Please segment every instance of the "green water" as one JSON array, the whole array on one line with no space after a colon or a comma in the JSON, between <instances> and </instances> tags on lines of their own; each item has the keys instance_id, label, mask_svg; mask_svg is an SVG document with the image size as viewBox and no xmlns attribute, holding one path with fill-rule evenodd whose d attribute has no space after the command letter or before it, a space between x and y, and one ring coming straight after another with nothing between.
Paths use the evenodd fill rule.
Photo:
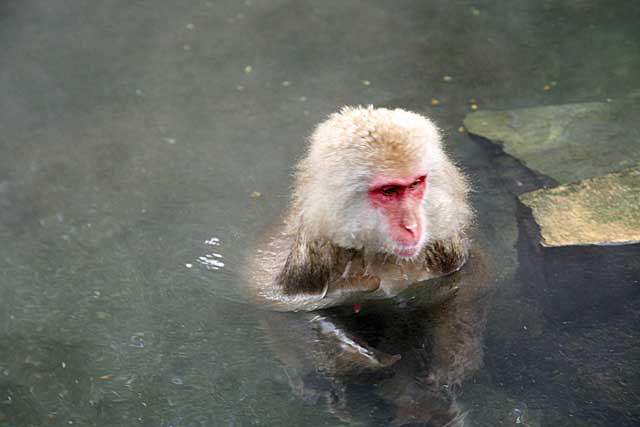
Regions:
<instances>
[{"instance_id":1,"label":"green water","mask_svg":"<svg viewBox=\"0 0 640 427\"><path fill-rule=\"evenodd\" d=\"M292 169L314 124L345 103L409 108L433 117L444 131L451 154L472 179L478 216L473 243L485 252L496 274L482 332L483 366L470 374L454 396L472 426L635 426L640 424L640 342L637 332L639 317L640 247L540 249L536 229L516 195L549 183L494 147L457 131L474 98L481 109L502 109L640 96L640 3L631 1L294 1L122 1L5 0L0 5L0 426L288 426L387 425L394 411L362 385L349 391L348 417L328 410L326 405L303 400L290 387L286 363L272 352L275 337L264 328L263 316L242 299L240 272L253 241L279 216L288 198Z\"/></svg>"}]
</instances>

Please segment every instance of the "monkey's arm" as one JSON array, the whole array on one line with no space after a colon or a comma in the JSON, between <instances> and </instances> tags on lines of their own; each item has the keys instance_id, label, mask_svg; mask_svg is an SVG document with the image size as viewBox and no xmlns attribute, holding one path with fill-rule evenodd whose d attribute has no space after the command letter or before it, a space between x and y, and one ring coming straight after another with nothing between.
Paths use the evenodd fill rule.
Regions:
<instances>
[{"instance_id":1,"label":"monkey's arm","mask_svg":"<svg viewBox=\"0 0 640 427\"><path fill-rule=\"evenodd\" d=\"M303 291L298 290L294 292L286 293L282 302L288 302L288 309L293 310L302 310L311 311L340 305L366 298L366 296L375 292L380 286L380 280L377 276L359 275L348 277L341 277L336 280L327 280L322 288L311 283L303 284L307 290Z\"/></svg>"},{"instance_id":2,"label":"monkey's arm","mask_svg":"<svg viewBox=\"0 0 640 427\"><path fill-rule=\"evenodd\" d=\"M457 235L450 239L436 241L426 247L424 251L424 257L423 268L435 277L451 274L461 269L467 260L468 256L468 248L469 244L467 239L462 235Z\"/></svg>"},{"instance_id":3,"label":"monkey's arm","mask_svg":"<svg viewBox=\"0 0 640 427\"><path fill-rule=\"evenodd\" d=\"M293 310L313 310L343 304L357 297L374 292L380 287L380 278L369 274L359 262L354 261L356 251L340 248L326 241L305 241L300 235L290 241L289 252L280 264L279 270L274 277L274 288L279 289L283 297Z\"/></svg>"}]
</instances>

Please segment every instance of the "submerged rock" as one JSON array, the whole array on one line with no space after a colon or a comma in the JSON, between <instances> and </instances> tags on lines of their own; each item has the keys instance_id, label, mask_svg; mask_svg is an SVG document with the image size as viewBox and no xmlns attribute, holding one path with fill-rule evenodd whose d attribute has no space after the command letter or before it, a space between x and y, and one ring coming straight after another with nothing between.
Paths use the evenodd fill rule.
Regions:
<instances>
[{"instance_id":1,"label":"submerged rock","mask_svg":"<svg viewBox=\"0 0 640 427\"><path fill-rule=\"evenodd\" d=\"M640 109L640 98L631 98L626 100L607 103L598 102L529 108L498 112L480 111L469 114L464 120L464 124L469 133L477 135L501 145L504 151L522 161L526 166L550 177L563 184L617 171L640 163L640 123L637 119L637 114Z\"/></svg>"},{"instance_id":2,"label":"submerged rock","mask_svg":"<svg viewBox=\"0 0 640 427\"><path fill-rule=\"evenodd\" d=\"M577 183L562 185L554 188L537 190L520 196L520 200L532 210L534 218L540 227L542 246L550 246L623 244L640 242L640 165L622 171L584 180Z\"/></svg>"}]
</instances>

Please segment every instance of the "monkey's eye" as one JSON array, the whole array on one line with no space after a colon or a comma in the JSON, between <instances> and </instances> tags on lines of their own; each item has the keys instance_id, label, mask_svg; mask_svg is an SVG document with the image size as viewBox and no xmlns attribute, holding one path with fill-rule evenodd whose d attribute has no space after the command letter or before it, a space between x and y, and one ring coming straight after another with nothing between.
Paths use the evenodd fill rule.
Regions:
<instances>
[{"instance_id":1,"label":"monkey's eye","mask_svg":"<svg viewBox=\"0 0 640 427\"><path fill-rule=\"evenodd\" d=\"M390 187L386 187L381 190L383 195L390 196L394 195L398 192L398 188L395 186L388 186Z\"/></svg>"}]
</instances>

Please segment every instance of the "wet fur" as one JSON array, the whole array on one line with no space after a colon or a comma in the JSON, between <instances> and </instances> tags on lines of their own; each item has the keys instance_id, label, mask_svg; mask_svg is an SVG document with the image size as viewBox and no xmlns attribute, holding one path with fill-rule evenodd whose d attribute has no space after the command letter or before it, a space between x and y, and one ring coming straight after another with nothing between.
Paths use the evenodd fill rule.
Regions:
<instances>
[{"instance_id":1,"label":"wet fur","mask_svg":"<svg viewBox=\"0 0 640 427\"><path fill-rule=\"evenodd\" d=\"M294 242L290 253L282 270L276 280L277 286L281 288L283 293L290 296L302 294L311 295L320 295L333 285L340 282L348 263L351 261L350 276L366 275L368 262L374 261L383 268L387 264L407 269L423 269L435 276L442 276L458 270L466 261L467 245L463 238L459 238L434 242L424 248L421 254L413 260L405 261L389 255L381 254L376 254L369 261L362 250L346 249L337 246L325 240L318 240L310 242L304 242L298 237Z\"/></svg>"},{"instance_id":2,"label":"wet fur","mask_svg":"<svg viewBox=\"0 0 640 427\"><path fill-rule=\"evenodd\" d=\"M266 309L264 326L269 332L274 350L285 363L292 387L302 397L326 396L331 412L344 415L347 420L345 382L373 381L384 400L394 405L397 413L391 425L438 425L454 427L464 425L464 415L448 385L459 384L468 371L479 366L486 305L476 303L480 283L489 283L479 272L479 258L468 254L469 244L465 234L473 213L466 200L469 188L465 178L442 150L438 131L428 119L407 111L366 108L346 108L318 126L311 138L309 151L297 168L292 202L283 223L272 231L260 246L250 268L252 290L260 303L278 311L316 311L312 313L278 313ZM375 174L401 175L416 170L427 171L427 191L421 207L425 223L424 247L411 259L396 257L379 215L363 195ZM351 307L333 307L370 298L383 300L367 302L368 317L354 317ZM414 284L410 307L398 308L397 301L384 300ZM469 267L443 281L422 281L450 274L460 269L468 258ZM387 326L392 333L406 331L409 344L398 340L398 336L385 336ZM329 382L329 387L316 387L307 379L317 377ZM368 341L366 332L375 329L379 339L373 347ZM376 278L379 288L372 291L364 278ZM399 319L410 320L403 328L389 327ZM370 373L385 375L370 381Z\"/></svg>"},{"instance_id":3,"label":"wet fur","mask_svg":"<svg viewBox=\"0 0 640 427\"><path fill-rule=\"evenodd\" d=\"M353 299L382 298L397 294L412 283L448 274L459 269L466 260L468 245L465 233L473 213L467 202L469 187L465 177L449 159L444 151L438 129L428 118L400 109L348 107L332 115L317 127L311 137L307 153L297 165L291 203L282 225L274 230L266 245L261 245L250 269L253 293L260 302L282 310L313 310L342 304ZM394 242L390 241L383 215L371 206L368 196L368 184L377 175L401 176L425 170L427 177L427 188L420 207L423 224L422 249L413 258L403 258L392 255Z\"/></svg>"}]
</instances>

